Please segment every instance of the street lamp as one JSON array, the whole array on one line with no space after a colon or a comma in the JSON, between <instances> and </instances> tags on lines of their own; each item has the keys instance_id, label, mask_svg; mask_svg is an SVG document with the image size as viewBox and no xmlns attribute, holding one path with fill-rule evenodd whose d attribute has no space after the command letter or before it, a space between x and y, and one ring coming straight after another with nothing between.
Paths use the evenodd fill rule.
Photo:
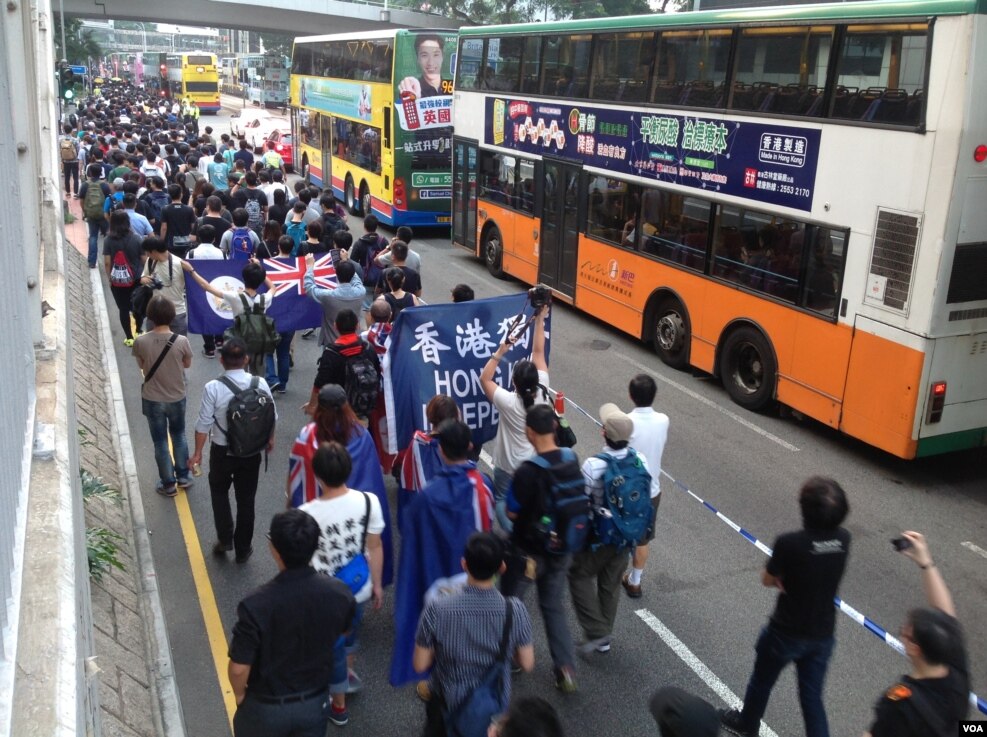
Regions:
<instances>
[{"instance_id":1,"label":"street lamp","mask_svg":"<svg viewBox=\"0 0 987 737\"><path fill-rule=\"evenodd\" d=\"M148 49L147 48L146 31L145 26L143 22L135 22L138 26L139 24L142 35L142 41L143 53L147 53Z\"/></svg>"}]
</instances>

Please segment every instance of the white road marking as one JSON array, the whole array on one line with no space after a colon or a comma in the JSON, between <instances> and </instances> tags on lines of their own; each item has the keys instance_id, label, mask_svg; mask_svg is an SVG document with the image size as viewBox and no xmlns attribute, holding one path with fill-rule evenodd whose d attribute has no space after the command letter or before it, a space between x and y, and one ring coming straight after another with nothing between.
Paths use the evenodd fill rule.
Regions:
<instances>
[{"instance_id":1,"label":"white road marking","mask_svg":"<svg viewBox=\"0 0 987 737\"><path fill-rule=\"evenodd\" d=\"M969 541L961 542L961 546L966 548L970 550L976 554L986 559L987 559L987 550L984 549L973 543Z\"/></svg>"},{"instance_id":2,"label":"white road marking","mask_svg":"<svg viewBox=\"0 0 987 737\"><path fill-rule=\"evenodd\" d=\"M769 440L792 452L799 452L799 448L710 399L673 380L656 373L648 366L618 351L613 351L615 356L697 401L714 409L729 418Z\"/></svg>"},{"instance_id":3,"label":"white road marking","mask_svg":"<svg viewBox=\"0 0 987 737\"><path fill-rule=\"evenodd\" d=\"M738 709L742 707L742 701L683 643L656 617L648 609L640 609L635 612L637 616L655 632L683 662L687 665L732 709ZM778 737L776 733L762 721L760 728L760 737Z\"/></svg>"}]
</instances>

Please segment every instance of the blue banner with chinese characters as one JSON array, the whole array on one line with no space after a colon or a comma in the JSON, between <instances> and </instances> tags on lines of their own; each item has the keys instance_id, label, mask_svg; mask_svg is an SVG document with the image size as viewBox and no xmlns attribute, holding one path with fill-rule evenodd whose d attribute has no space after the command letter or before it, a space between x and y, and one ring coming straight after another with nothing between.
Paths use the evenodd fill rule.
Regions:
<instances>
[{"instance_id":1,"label":"blue banner with chinese characters","mask_svg":"<svg viewBox=\"0 0 987 737\"><path fill-rule=\"evenodd\" d=\"M525 152L564 157L619 174L630 174L670 183L806 211L811 211L821 135L820 129L654 112L610 109L497 98L487 98L484 142Z\"/></svg>"},{"instance_id":2,"label":"blue banner with chinese characters","mask_svg":"<svg viewBox=\"0 0 987 737\"><path fill-rule=\"evenodd\" d=\"M497 432L498 413L485 396L479 380L483 367L510 330L514 345L499 365L494 378L501 387L511 389L510 377L517 362L530 356L534 327L527 324L532 310L526 307L526 294L521 294L465 302L421 306L402 310L395 321L382 363L387 414L389 452L394 453L406 446L416 430L429 430L425 412L427 403L437 394L450 395L458 404L463 421L473 429L474 444L492 440ZM546 321L546 361L549 355L550 314Z\"/></svg>"},{"instance_id":3,"label":"blue banner with chinese characters","mask_svg":"<svg viewBox=\"0 0 987 737\"><path fill-rule=\"evenodd\" d=\"M278 331L284 333L301 329L316 328L321 325L323 312L321 304L310 298L304 290L305 258L292 259L267 259L262 262L274 287L268 292L270 303L267 312L274 320ZM202 289L189 274L185 279L188 304L188 329L189 333L218 335L233 324L232 310L225 299ZM192 260L197 272L217 290L235 294L245 289L240 275L247 261L234 259L230 260ZM315 259L314 274L317 287L332 289L336 288L336 277L330 253Z\"/></svg>"}]
</instances>

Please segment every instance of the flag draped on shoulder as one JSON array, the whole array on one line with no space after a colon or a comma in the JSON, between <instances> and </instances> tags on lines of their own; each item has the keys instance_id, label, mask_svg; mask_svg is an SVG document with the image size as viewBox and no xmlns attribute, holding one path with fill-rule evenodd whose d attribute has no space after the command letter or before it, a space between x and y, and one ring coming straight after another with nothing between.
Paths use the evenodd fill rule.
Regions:
<instances>
[{"instance_id":1,"label":"flag draped on shoulder","mask_svg":"<svg viewBox=\"0 0 987 737\"><path fill-rule=\"evenodd\" d=\"M305 259L266 259L262 263L274 287L270 291L271 303L267 312L274 320L279 332L283 333L301 329L315 328L321 325L323 313L321 305L306 295L304 288ZM228 304L222 299L206 292L190 277L186 282L188 305L188 328L190 333L219 335L232 324L233 314ZM242 273L245 262L233 260L193 260L196 271L219 290L235 292L243 290ZM317 286L331 289L336 288L337 280L330 253L315 260L314 271Z\"/></svg>"},{"instance_id":2,"label":"flag draped on shoulder","mask_svg":"<svg viewBox=\"0 0 987 737\"><path fill-rule=\"evenodd\" d=\"M435 581L461 573L461 560L467 540L475 531L489 531L493 512L492 482L471 463L442 467L423 490L412 498L406 510L405 526L402 534L398 576L395 588L395 640L389 680L394 687L419 679L412 666L415 635L426 592Z\"/></svg>"}]
</instances>

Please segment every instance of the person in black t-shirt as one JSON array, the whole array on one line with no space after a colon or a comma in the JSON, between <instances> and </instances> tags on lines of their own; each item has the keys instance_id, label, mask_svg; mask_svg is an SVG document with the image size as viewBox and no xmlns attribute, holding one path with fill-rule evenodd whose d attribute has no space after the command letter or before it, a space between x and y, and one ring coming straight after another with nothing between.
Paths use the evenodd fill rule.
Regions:
<instances>
[{"instance_id":1,"label":"person in black t-shirt","mask_svg":"<svg viewBox=\"0 0 987 737\"><path fill-rule=\"evenodd\" d=\"M185 258L191 247L191 237L192 229L196 219L193 208L182 204L182 188L177 184L170 184L168 188L168 193L171 200L170 204L163 208L161 215L161 236L166 242L168 250L181 258Z\"/></svg>"},{"instance_id":2,"label":"person in black t-shirt","mask_svg":"<svg viewBox=\"0 0 987 737\"><path fill-rule=\"evenodd\" d=\"M515 549L501 581L501 594L522 598L526 589L534 582L537 586L539 605L545 625L557 686L564 692L575 692L574 669L575 653L566 613L566 576L572 560L572 554L551 555L546 552L545 533L538 530L543 516L549 512L553 477L559 482L582 479L582 472L577 457L569 451L560 449L555 441L556 414L548 404L536 404L527 410L525 421L525 435L539 456L549 463L551 469L544 469L529 461L523 462L515 471L507 498L507 515L513 522L511 541Z\"/></svg>"},{"instance_id":3,"label":"person in black t-shirt","mask_svg":"<svg viewBox=\"0 0 987 737\"><path fill-rule=\"evenodd\" d=\"M775 542L772 555L762 575L763 585L780 589L775 609L767 626L763 628L756 646L756 660L745 694L743 710L721 711L721 721L729 730L744 736L756 736L773 687L783 668L794 661L798 670L798 687L807 737L829 737L829 728L822 697L825 676L834 645L835 613L833 601L844 573L849 551L850 533L841 526L849 511L845 492L834 480L813 476L803 484L799 496L803 522L803 530L782 534Z\"/></svg>"},{"instance_id":4,"label":"person in black t-shirt","mask_svg":"<svg viewBox=\"0 0 987 737\"><path fill-rule=\"evenodd\" d=\"M956 618L952 597L932 559L924 536L915 531L905 531L898 546L900 551L915 562L921 570L922 582L930 607L911 610L899 634L913 670L905 675L880 698L875 707L875 722L864 737L924 737L928 735L951 735L956 733L956 723L967 717L969 688L968 661L962 630Z\"/></svg>"}]
</instances>

